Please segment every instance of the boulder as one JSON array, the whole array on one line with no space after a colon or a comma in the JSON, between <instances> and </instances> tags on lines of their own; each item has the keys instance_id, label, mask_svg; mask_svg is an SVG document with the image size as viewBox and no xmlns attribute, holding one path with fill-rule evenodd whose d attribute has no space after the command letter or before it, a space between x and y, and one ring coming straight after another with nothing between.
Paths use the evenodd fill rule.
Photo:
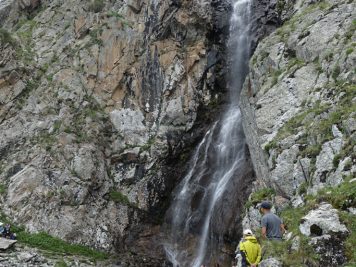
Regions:
<instances>
[{"instance_id":1,"label":"boulder","mask_svg":"<svg viewBox=\"0 0 356 267\"><path fill-rule=\"evenodd\" d=\"M345 249L343 245L343 238L339 236L335 235L325 235L312 238L309 244L312 245L316 253L320 255L320 266L342 266L346 262Z\"/></svg>"},{"instance_id":2,"label":"boulder","mask_svg":"<svg viewBox=\"0 0 356 267\"><path fill-rule=\"evenodd\" d=\"M259 267L282 267L282 263L276 259L274 258L268 258L270 259L263 260L259 265Z\"/></svg>"},{"instance_id":3,"label":"boulder","mask_svg":"<svg viewBox=\"0 0 356 267\"><path fill-rule=\"evenodd\" d=\"M35 9L40 6L41 2L41 0L19 0L19 4L20 8L26 10L31 11Z\"/></svg>"},{"instance_id":4,"label":"boulder","mask_svg":"<svg viewBox=\"0 0 356 267\"><path fill-rule=\"evenodd\" d=\"M0 238L0 250L6 250L13 246L17 241L15 240L11 240L3 238Z\"/></svg>"},{"instance_id":5,"label":"boulder","mask_svg":"<svg viewBox=\"0 0 356 267\"><path fill-rule=\"evenodd\" d=\"M320 255L320 266L342 266L346 261L344 241L348 234L348 230L344 224L340 223L336 208L334 210L331 205L327 203L323 203L318 209L310 211L306 216L302 218L302 222L299 228L303 234L311 237L309 244L312 245L316 253Z\"/></svg>"},{"instance_id":6,"label":"boulder","mask_svg":"<svg viewBox=\"0 0 356 267\"><path fill-rule=\"evenodd\" d=\"M345 225L340 223L339 217L336 210L331 205L327 203L322 203L318 209L310 211L306 216L302 218L302 222L299 227L301 233L307 236L321 236L327 234L343 233L347 234L348 231Z\"/></svg>"}]
</instances>

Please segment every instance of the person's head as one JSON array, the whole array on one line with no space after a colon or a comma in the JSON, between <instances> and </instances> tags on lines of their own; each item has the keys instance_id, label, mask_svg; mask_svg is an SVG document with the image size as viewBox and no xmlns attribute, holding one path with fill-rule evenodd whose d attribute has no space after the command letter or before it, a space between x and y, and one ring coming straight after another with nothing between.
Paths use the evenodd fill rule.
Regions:
<instances>
[{"instance_id":1,"label":"person's head","mask_svg":"<svg viewBox=\"0 0 356 267\"><path fill-rule=\"evenodd\" d=\"M248 229L245 229L243 232L244 237L251 236L253 236L253 234L252 230Z\"/></svg>"},{"instance_id":2,"label":"person's head","mask_svg":"<svg viewBox=\"0 0 356 267\"><path fill-rule=\"evenodd\" d=\"M260 206L259 208L261 213L264 214L269 213L272 207L271 203L267 201L263 201Z\"/></svg>"}]
</instances>

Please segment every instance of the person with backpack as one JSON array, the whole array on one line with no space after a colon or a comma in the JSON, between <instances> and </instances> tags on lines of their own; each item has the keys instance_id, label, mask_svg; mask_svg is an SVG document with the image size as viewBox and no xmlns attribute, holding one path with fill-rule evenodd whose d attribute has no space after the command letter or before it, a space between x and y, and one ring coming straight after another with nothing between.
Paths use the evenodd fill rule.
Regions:
<instances>
[{"instance_id":1,"label":"person with backpack","mask_svg":"<svg viewBox=\"0 0 356 267\"><path fill-rule=\"evenodd\" d=\"M260 211L263 215L261 221L261 227L262 237L266 239L271 240L282 241L283 234L286 232L285 227L281 218L271 212L272 205L269 202L265 201L261 203L260 207Z\"/></svg>"},{"instance_id":2,"label":"person with backpack","mask_svg":"<svg viewBox=\"0 0 356 267\"><path fill-rule=\"evenodd\" d=\"M246 229L243 233L243 238L239 244L236 252L239 252L241 256L241 266L244 267L257 267L261 260L261 247L256 238L250 229Z\"/></svg>"}]
</instances>

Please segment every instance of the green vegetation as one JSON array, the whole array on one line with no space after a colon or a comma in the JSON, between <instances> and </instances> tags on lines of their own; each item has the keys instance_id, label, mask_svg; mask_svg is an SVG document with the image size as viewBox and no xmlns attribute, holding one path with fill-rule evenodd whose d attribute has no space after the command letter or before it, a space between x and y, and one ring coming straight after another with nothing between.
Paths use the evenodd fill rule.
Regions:
<instances>
[{"instance_id":1,"label":"green vegetation","mask_svg":"<svg viewBox=\"0 0 356 267\"><path fill-rule=\"evenodd\" d=\"M101 12L105 6L104 0L91 0L91 3L89 5L89 10L96 13Z\"/></svg>"},{"instance_id":2,"label":"green vegetation","mask_svg":"<svg viewBox=\"0 0 356 267\"><path fill-rule=\"evenodd\" d=\"M335 67L332 72L332 76L334 80L338 80L337 79L339 76L341 72L341 69L339 65L335 66Z\"/></svg>"},{"instance_id":3,"label":"green vegetation","mask_svg":"<svg viewBox=\"0 0 356 267\"><path fill-rule=\"evenodd\" d=\"M356 104L352 101L356 96L356 86L345 83L346 84L337 83L339 84L330 84L325 90L331 90L336 94L340 96L339 102L335 105L323 104L320 101L316 102L314 106L290 119L278 132L276 136L271 142L266 145L265 149L268 153L271 149L275 149L280 153L279 141L284 139L290 136L295 135L303 130L305 131L304 135L300 136L296 143L304 145L304 149L299 153L303 157L308 157L312 159L312 170L315 163L316 156L320 153L322 144L333 139L334 137L332 133L332 125L337 125L340 130L345 133L345 137L349 135L343 127L342 122L349 117L351 113L356 112ZM341 158L342 159L349 155L353 158L355 158L353 148L355 145L355 141L349 137L341 152L334 160L335 167Z\"/></svg>"},{"instance_id":4,"label":"green vegetation","mask_svg":"<svg viewBox=\"0 0 356 267\"><path fill-rule=\"evenodd\" d=\"M316 70L318 73L319 74L323 73L323 68L321 62L320 64L320 60L318 56L313 62Z\"/></svg>"},{"instance_id":5,"label":"green vegetation","mask_svg":"<svg viewBox=\"0 0 356 267\"><path fill-rule=\"evenodd\" d=\"M296 208L290 207L285 209L279 214L284 221L287 230L293 233L293 237L298 236L300 237L300 250L291 250L292 240L280 242L274 242L263 240L261 242L263 249L263 255L265 258L269 256L277 257L283 262L283 266L304 266L307 261L310 266L318 266L318 259L319 257L308 243L310 239L302 234L299 229L299 226L303 217L308 214L308 212L318 207L319 204L323 202L328 202L335 208L339 210L340 219L346 225L349 230L350 234L345 241L346 253L348 260L348 266L355 266L351 264L356 264L356 253L355 249L356 243L356 216L346 211L350 207L356 207L356 182L350 182L352 176L346 177L343 183L336 187L328 187L320 190L316 196L310 195L306 196L305 201L305 206ZM306 192L307 184L305 183L300 186L300 191ZM269 189L263 189L268 191Z\"/></svg>"},{"instance_id":6,"label":"green vegetation","mask_svg":"<svg viewBox=\"0 0 356 267\"><path fill-rule=\"evenodd\" d=\"M314 145L308 145L305 149L301 151L300 155L303 157L306 157L313 158L319 155L319 154L322 149L322 145L320 144L316 144Z\"/></svg>"},{"instance_id":7,"label":"green vegetation","mask_svg":"<svg viewBox=\"0 0 356 267\"><path fill-rule=\"evenodd\" d=\"M295 15L281 27L275 32L281 37L281 41L286 42L289 37L291 33L296 31L298 25L304 25L305 23L301 24L300 22L301 20L305 20L306 16L307 15L312 13L318 10L326 10L332 6L324 1L323 1L313 4L310 5L297 15ZM285 5L287 4L285 0L278 0L276 7L278 13L281 14L282 11L286 9ZM306 28L311 25L315 21L311 20L308 25L305 25ZM288 4L290 5L292 4L289 0Z\"/></svg>"},{"instance_id":8,"label":"green vegetation","mask_svg":"<svg viewBox=\"0 0 356 267\"><path fill-rule=\"evenodd\" d=\"M256 206L256 205L264 200L272 200L272 198L275 194L275 190L271 188L264 188L252 193L249 200L246 204L246 208L248 208L252 206Z\"/></svg>"},{"instance_id":9,"label":"green vegetation","mask_svg":"<svg viewBox=\"0 0 356 267\"><path fill-rule=\"evenodd\" d=\"M125 26L123 27L128 27L132 28L132 25L126 20L124 16L117 12L111 11L107 13L107 16L110 17L114 17L120 21L121 21L121 23Z\"/></svg>"},{"instance_id":10,"label":"green vegetation","mask_svg":"<svg viewBox=\"0 0 356 267\"><path fill-rule=\"evenodd\" d=\"M97 251L85 246L76 244L71 244L64 241L58 238L50 236L49 234L43 232L37 233L32 234L27 232L24 227L20 227L12 224L12 223L5 215L1 214L0 217L0 221L4 223L8 223L11 225L12 231L16 233L18 242L24 244L28 246L33 247L49 252L58 254L69 255L75 255L87 257L93 260L103 260L108 258L108 254L103 252Z\"/></svg>"},{"instance_id":11,"label":"green vegetation","mask_svg":"<svg viewBox=\"0 0 356 267\"><path fill-rule=\"evenodd\" d=\"M267 144L264 148L264 149L268 154L270 150L276 148L278 146L276 140L273 140Z\"/></svg>"},{"instance_id":12,"label":"green vegetation","mask_svg":"<svg viewBox=\"0 0 356 267\"><path fill-rule=\"evenodd\" d=\"M156 140L156 138L155 137L151 137L146 144L140 147L140 150L143 151L149 151L154 144Z\"/></svg>"},{"instance_id":13,"label":"green vegetation","mask_svg":"<svg viewBox=\"0 0 356 267\"><path fill-rule=\"evenodd\" d=\"M282 74L282 70L278 69L280 70L275 70L272 74L272 80L271 87L272 87L277 84L279 76Z\"/></svg>"},{"instance_id":14,"label":"green vegetation","mask_svg":"<svg viewBox=\"0 0 356 267\"><path fill-rule=\"evenodd\" d=\"M303 60L296 58L294 54L292 58L289 61L288 65L285 71L284 71L281 69L277 69L272 71L271 74L272 78L271 87L272 87L277 84L278 81L290 73L295 71L305 65L305 63Z\"/></svg>"},{"instance_id":15,"label":"green vegetation","mask_svg":"<svg viewBox=\"0 0 356 267\"><path fill-rule=\"evenodd\" d=\"M318 266L318 262L319 256L315 253L313 249L308 243L308 239L303 237L300 240L300 248L297 250L291 250L292 244L291 240L282 242L276 241L272 241L262 240L261 244L263 248L262 253L264 258L275 257L279 258L282 262L284 267L305 266L305 263L308 262L308 266Z\"/></svg>"},{"instance_id":16,"label":"green vegetation","mask_svg":"<svg viewBox=\"0 0 356 267\"><path fill-rule=\"evenodd\" d=\"M103 124L107 118L105 113L103 110L93 97L87 95L84 100L89 103L85 107L79 106L78 108L72 107L73 111L72 110L73 118L70 125L66 125L62 127L64 132L68 133L68 134L72 133L76 135L76 143L92 142L96 142L95 141L99 142L102 140L95 139L95 132L85 130L89 119L93 123Z\"/></svg>"},{"instance_id":17,"label":"green vegetation","mask_svg":"<svg viewBox=\"0 0 356 267\"><path fill-rule=\"evenodd\" d=\"M3 184L0 184L0 195L2 195L6 194L7 190L7 186Z\"/></svg>"},{"instance_id":18,"label":"green vegetation","mask_svg":"<svg viewBox=\"0 0 356 267\"><path fill-rule=\"evenodd\" d=\"M27 80L25 89L16 97L17 101L17 106L18 108L22 108L24 104L25 104L27 99L30 95L30 93L36 89L40 86L40 81L41 77L37 77L28 81Z\"/></svg>"},{"instance_id":19,"label":"green vegetation","mask_svg":"<svg viewBox=\"0 0 356 267\"><path fill-rule=\"evenodd\" d=\"M17 231L18 241L29 246L56 253L59 253L67 255L78 255L88 257L95 260L102 260L107 259L108 255L102 252L96 251L92 249L85 246L79 245L70 244L58 238L53 237L43 232L35 234L31 234L23 230L21 231Z\"/></svg>"},{"instance_id":20,"label":"green vegetation","mask_svg":"<svg viewBox=\"0 0 356 267\"><path fill-rule=\"evenodd\" d=\"M356 252L355 248L356 244L356 216L346 211L351 207L356 208L356 182L349 182L354 177L350 176L351 177L345 177L344 182L338 186L334 187L328 187L323 189L319 191L317 196L307 196L307 203L316 203L327 202L333 205L333 207L339 210L339 214L342 222L346 225L349 230L350 235L348 237L345 242L346 251L346 255L349 261L349 264L356 264Z\"/></svg>"},{"instance_id":21,"label":"green vegetation","mask_svg":"<svg viewBox=\"0 0 356 267\"><path fill-rule=\"evenodd\" d=\"M57 140L57 137L53 134L51 134L46 131L45 131L34 137L34 143L38 144L42 147L47 151L51 151Z\"/></svg>"},{"instance_id":22,"label":"green vegetation","mask_svg":"<svg viewBox=\"0 0 356 267\"><path fill-rule=\"evenodd\" d=\"M13 46L15 45L15 41L12 36L6 29L0 28L0 44L9 44Z\"/></svg>"},{"instance_id":23,"label":"green vegetation","mask_svg":"<svg viewBox=\"0 0 356 267\"><path fill-rule=\"evenodd\" d=\"M354 49L355 48L349 48L346 50L346 54L349 55L353 53Z\"/></svg>"},{"instance_id":24,"label":"green vegetation","mask_svg":"<svg viewBox=\"0 0 356 267\"><path fill-rule=\"evenodd\" d=\"M324 59L328 61L328 62L332 61L332 60L334 56L333 52L329 52L329 53L325 55Z\"/></svg>"},{"instance_id":25,"label":"green vegetation","mask_svg":"<svg viewBox=\"0 0 356 267\"><path fill-rule=\"evenodd\" d=\"M356 243L356 215L351 214L348 212L342 211L339 213L341 221L347 226L350 233L348 237L345 242L345 253L348 260L348 264L345 266L351 267L356 266L356 249L355 251Z\"/></svg>"},{"instance_id":26,"label":"green vegetation","mask_svg":"<svg viewBox=\"0 0 356 267\"><path fill-rule=\"evenodd\" d=\"M53 130L55 133L59 132L60 128L62 124L62 121L60 120L58 120L54 122L53 126Z\"/></svg>"},{"instance_id":27,"label":"green vegetation","mask_svg":"<svg viewBox=\"0 0 356 267\"><path fill-rule=\"evenodd\" d=\"M65 261L61 260L62 261L58 261L55 265L54 267L68 267L67 263Z\"/></svg>"},{"instance_id":28,"label":"green vegetation","mask_svg":"<svg viewBox=\"0 0 356 267\"><path fill-rule=\"evenodd\" d=\"M21 40L22 45L17 47L16 53L19 58L23 60L23 62L27 64L31 64L34 58L35 54L34 49L33 51L34 45L33 40L32 35L33 37L33 31L37 25L37 23L33 20L20 20L20 21L17 26L18 30L17 29L16 33Z\"/></svg>"},{"instance_id":29,"label":"green vegetation","mask_svg":"<svg viewBox=\"0 0 356 267\"><path fill-rule=\"evenodd\" d=\"M298 193L299 195L303 195L307 193L308 185L308 184L309 183L305 182L301 184L300 185L298 189Z\"/></svg>"},{"instance_id":30,"label":"green vegetation","mask_svg":"<svg viewBox=\"0 0 356 267\"><path fill-rule=\"evenodd\" d=\"M346 210L351 207L356 207L356 182L349 183L351 177L346 177L344 182L338 186L334 187L328 187L323 189L319 191L316 197L312 196L308 196L308 200L311 201L315 199L318 203L323 202L327 202L333 205L334 208L341 210Z\"/></svg>"},{"instance_id":31,"label":"green vegetation","mask_svg":"<svg viewBox=\"0 0 356 267\"><path fill-rule=\"evenodd\" d=\"M127 196L120 192L116 191L111 191L109 194L111 200L113 200L115 202L123 204L129 206L131 206L131 204Z\"/></svg>"},{"instance_id":32,"label":"green vegetation","mask_svg":"<svg viewBox=\"0 0 356 267\"><path fill-rule=\"evenodd\" d=\"M100 39L100 35L101 35L103 30L101 29L93 29L95 30L91 30L89 34L91 38L91 42L87 45L90 46L96 44L100 46L104 45L103 44L103 42L101 38Z\"/></svg>"},{"instance_id":33,"label":"green vegetation","mask_svg":"<svg viewBox=\"0 0 356 267\"><path fill-rule=\"evenodd\" d=\"M352 40L352 36L353 36L356 30L356 20L355 18L352 22L351 26L350 26L345 35L345 42L343 43L347 43L351 41Z\"/></svg>"}]
</instances>

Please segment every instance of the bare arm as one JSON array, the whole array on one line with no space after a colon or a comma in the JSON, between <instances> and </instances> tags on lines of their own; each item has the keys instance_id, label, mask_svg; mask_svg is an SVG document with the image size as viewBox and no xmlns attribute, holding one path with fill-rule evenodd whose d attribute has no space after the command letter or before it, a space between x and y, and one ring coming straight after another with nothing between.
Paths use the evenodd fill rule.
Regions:
<instances>
[{"instance_id":1,"label":"bare arm","mask_svg":"<svg viewBox=\"0 0 356 267\"><path fill-rule=\"evenodd\" d=\"M285 225L283 223L280 225L282 234L284 234L286 232Z\"/></svg>"},{"instance_id":2,"label":"bare arm","mask_svg":"<svg viewBox=\"0 0 356 267\"><path fill-rule=\"evenodd\" d=\"M262 232L261 230L262 236L265 240L266 238L266 227L262 227Z\"/></svg>"}]
</instances>

